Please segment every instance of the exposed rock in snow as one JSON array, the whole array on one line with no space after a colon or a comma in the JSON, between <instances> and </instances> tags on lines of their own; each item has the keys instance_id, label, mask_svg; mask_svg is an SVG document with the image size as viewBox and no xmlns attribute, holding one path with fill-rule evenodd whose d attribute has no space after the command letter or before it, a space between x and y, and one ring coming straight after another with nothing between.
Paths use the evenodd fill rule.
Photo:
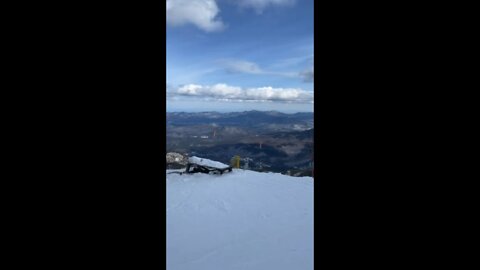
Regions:
<instances>
[{"instance_id":1,"label":"exposed rock in snow","mask_svg":"<svg viewBox=\"0 0 480 270\"><path fill-rule=\"evenodd\" d=\"M169 163L176 163L184 165L188 164L187 163L187 158L185 157L181 154L174 152L170 152L166 154L166 162Z\"/></svg>"},{"instance_id":2,"label":"exposed rock in snow","mask_svg":"<svg viewBox=\"0 0 480 270\"><path fill-rule=\"evenodd\" d=\"M202 166L206 166L220 169L224 169L230 167L230 166L223 163L207 159L203 158L199 158L199 157L194 156L192 157L191 157L187 160L191 163L194 163Z\"/></svg>"}]
</instances>

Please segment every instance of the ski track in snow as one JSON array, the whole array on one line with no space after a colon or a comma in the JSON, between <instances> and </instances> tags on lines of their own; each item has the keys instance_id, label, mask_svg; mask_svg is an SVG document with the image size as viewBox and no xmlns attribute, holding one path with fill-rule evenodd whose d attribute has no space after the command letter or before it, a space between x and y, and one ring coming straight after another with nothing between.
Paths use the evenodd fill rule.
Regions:
<instances>
[{"instance_id":1,"label":"ski track in snow","mask_svg":"<svg viewBox=\"0 0 480 270\"><path fill-rule=\"evenodd\" d=\"M234 169L233 172L222 175L193 174L189 175L167 174L167 270L174 270L261 270L275 269L282 270L302 270L313 269L313 179L309 177L292 177L274 173L263 173Z\"/></svg>"}]
</instances>

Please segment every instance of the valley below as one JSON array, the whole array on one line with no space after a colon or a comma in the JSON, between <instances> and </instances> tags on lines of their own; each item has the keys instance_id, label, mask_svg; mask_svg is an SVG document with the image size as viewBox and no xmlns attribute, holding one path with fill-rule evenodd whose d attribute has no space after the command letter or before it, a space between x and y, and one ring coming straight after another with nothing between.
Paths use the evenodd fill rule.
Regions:
<instances>
[{"instance_id":1,"label":"valley below","mask_svg":"<svg viewBox=\"0 0 480 270\"><path fill-rule=\"evenodd\" d=\"M173 112L167 114L167 152L175 152L190 156L198 156L229 164L233 156L239 156L241 160L241 168L258 171L276 172L296 176L312 176L313 160L313 142L314 138L313 113L306 113L286 114L274 111L267 112L255 111L228 113L209 112L197 113Z\"/></svg>"}]
</instances>

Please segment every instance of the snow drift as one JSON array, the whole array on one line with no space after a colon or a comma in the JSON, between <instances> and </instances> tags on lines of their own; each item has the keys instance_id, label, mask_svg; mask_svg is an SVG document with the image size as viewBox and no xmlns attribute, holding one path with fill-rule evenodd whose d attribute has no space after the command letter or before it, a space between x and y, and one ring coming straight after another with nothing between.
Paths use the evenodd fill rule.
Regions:
<instances>
[{"instance_id":1,"label":"snow drift","mask_svg":"<svg viewBox=\"0 0 480 270\"><path fill-rule=\"evenodd\" d=\"M238 169L234 169L232 173L221 175L195 174L191 175L167 174L167 270L274 270L302 270L313 269L313 179L309 177L292 177L274 173L262 173Z\"/></svg>"}]
</instances>

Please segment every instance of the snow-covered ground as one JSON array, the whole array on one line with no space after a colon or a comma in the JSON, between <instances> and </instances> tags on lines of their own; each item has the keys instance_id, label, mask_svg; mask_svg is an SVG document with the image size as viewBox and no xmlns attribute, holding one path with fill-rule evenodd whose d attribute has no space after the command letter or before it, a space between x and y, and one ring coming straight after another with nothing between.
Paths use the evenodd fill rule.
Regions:
<instances>
[{"instance_id":1,"label":"snow-covered ground","mask_svg":"<svg viewBox=\"0 0 480 270\"><path fill-rule=\"evenodd\" d=\"M264 173L235 169L231 172L221 175L195 174L191 175L167 174L167 270L313 270L313 179L309 177L292 177L274 173Z\"/></svg>"}]
</instances>

